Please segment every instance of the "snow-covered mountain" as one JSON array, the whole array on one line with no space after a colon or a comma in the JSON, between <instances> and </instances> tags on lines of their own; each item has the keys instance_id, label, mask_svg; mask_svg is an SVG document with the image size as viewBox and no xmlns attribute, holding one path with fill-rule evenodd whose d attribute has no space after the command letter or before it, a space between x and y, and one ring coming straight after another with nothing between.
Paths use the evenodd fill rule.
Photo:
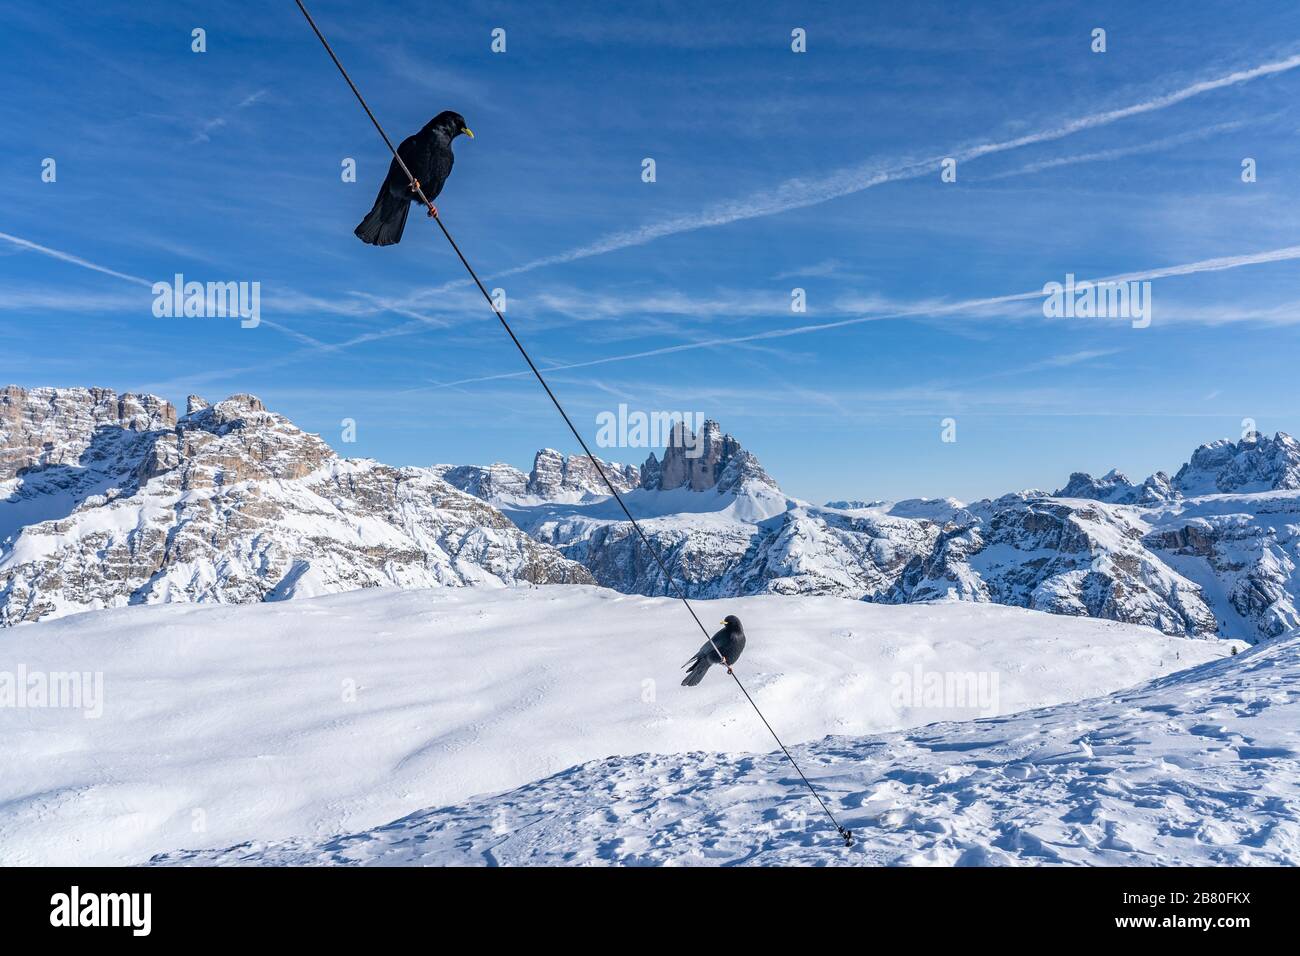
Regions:
<instances>
[{"instance_id":1,"label":"snow-covered mountain","mask_svg":"<svg viewBox=\"0 0 1300 956\"><path fill-rule=\"evenodd\" d=\"M523 503L543 501L577 502L610 495L594 463L585 455L564 456L556 450L547 448L537 452L531 472L527 473L504 463L481 466L433 465L433 472L460 489L488 501ZM620 494L639 486L641 477L636 466L597 459L611 483Z\"/></svg>"},{"instance_id":2,"label":"snow-covered mountain","mask_svg":"<svg viewBox=\"0 0 1300 956\"><path fill-rule=\"evenodd\" d=\"M1286 433L1278 433L1272 439L1254 433L1235 443L1221 439L1199 447L1188 462L1174 476L1173 485L1183 496L1200 496L1218 493L1247 493L1271 491L1294 491L1300 489L1300 443Z\"/></svg>"},{"instance_id":3,"label":"snow-covered mountain","mask_svg":"<svg viewBox=\"0 0 1300 956\"><path fill-rule=\"evenodd\" d=\"M384 825L313 840L249 841L217 851L172 852L156 858L157 864L359 865L1124 865L1275 866L1300 864L1300 831L1294 809L1300 799L1300 636L1294 634L1235 657L1205 664L1110 695L1002 717L869 737L833 737L795 749L795 755L841 822L855 832L856 846L845 848L777 753L743 758L708 752L613 757L572 767L514 790L409 814Z\"/></svg>"},{"instance_id":4,"label":"snow-covered mountain","mask_svg":"<svg viewBox=\"0 0 1300 956\"><path fill-rule=\"evenodd\" d=\"M1022 493L971 506L972 521L946 528L930 554L916 557L905 570L884 600L897 603L953 597L1021 606L1055 613L1104 618L1151 625L1165 632L1196 637L1215 634L1216 620L1196 583L1173 570L1143 544L1144 524L1132 510L1090 501L1071 502L1033 493Z\"/></svg>"},{"instance_id":5,"label":"snow-covered mountain","mask_svg":"<svg viewBox=\"0 0 1300 956\"><path fill-rule=\"evenodd\" d=\"M448 484L427 468L392 468L373 461L340 459L319 437L303 432L252 396L238 395L212 406L193 396L184 418L167 402L152 396L117 395L107 389L9 389L0 390L0 624L14 624L97 608L176 601L247 603L371 587L576 582L592 581L586 569L528 537L491 505Z\"/></svg>"},{"instance_id":6,"label":"snow-covered mountain","mask_svg":"<svg viewBox=\"0 0 1300 956\"><path fill-rule=\"evenodd\" d=\"M590 585L532 588L372 589L303 600L235 606L180 604L116 608L13 628L4 635L0 692L0 864L137 864L160 852L365 831L412 812L518 786L609 755L732 750L733 759L707 758L708 774L768 766L767 786L800 798L788 772L760 757L774 747L768 732L724 673L715 670L698 687L682 688L680 666L701 644L700 634L678 601L625 595ZM828 598L760 596L696 605L704 622L739 614L750 639L736 672L787 743L892 731L942 720L1001 715L1099 695L1230 654L1225 642L1191 641L1113 622L1059 617L985 604L886 606ZM14 690L56 675L84 675L82 699L15 707ZM698 795L723 811L731 801L726 788ZM690 774L690 756L672 765Z\"/></svg>"},{"instance_id":7,"label":"snow-covered mountain","mask_svg":"<svg viewBox=\"0 0 1300 956\"><path fill-rule=\"evenodd\" d=\"M543 448L528 474L507 464L392 468L373 461L340 459L325 443L243 395L212 406L193 396L183 418L164 400L95 389L11 389L0 390L0 625L100 607L172 601L250 602L370 587L594 581L625 593L664 595L670 586L612 499L591 460ZM686 593L697 598L803 593L896 604L946 599L993 603L1153 626L1169 634L1264 640L1300 625L1300 443L1282 433L1202 445L1172 478L1161 472L1137 484L1115 471L1098 478L1077 472L1055 493L1024 491L966 505L951 498L890 502L850 500L819 506L790 497L739 441L708 420L697 437L684 435L640 466L601 462Z\"/></svg>"},{"instance_id":8,"label":"snow-covered mountain","mask_svg":"<svg viewBox=\"0 0 1300 956\"><path fill-rule=\"evenodd\" d=\"M1258 641L1300 625L1300 444L1285 434L1201 446L1172 479L1160 472L1137 485L1115 470L1099 479L1078 472L1055 494L1028 490L965 506L952 498L890 502L839 501L820 507L786 496L750 452L710 420L701 430L706 456L687 460L682 445L668 447L661 463L653 454L640 469L640 483L624 496L687 595L703 597L761 594L825 594L890 604L945 599L1000 603L1064 614L1151 625L1167 633L1198 637L1229 636ZM499 506L519 527L588 567L599 583L628 593L669 594L668 584L612 500L596 491L584 495L494 494L488 469L469 468L447 478Z\"/></svg>"},{"instance_id":9,"label":"snow-covered mountain","mask_svg":"<svg viewBox=\"0 0 1300 956\"><path fill-rule=\"evenodd\" d=\"M688 594L701 598L768 593L826 594L855 597L884 593L909 558L934 543L939 526L875 513L852 513L816 508L787 497L749 451L712 421L705 422L698 440L669 445L660 461L653 453L641 467L638 487L619 491ZM664 594L669 590L661 572L610 495L593 493L582 497L499 494L487 498L531 535L584 564L601 584L627 593ZM471 493L488 483L489 469L462 469L445 472L446 478ZM702 450L696 458L685 453L688 446Z\"/></svg>"}]
</instances>

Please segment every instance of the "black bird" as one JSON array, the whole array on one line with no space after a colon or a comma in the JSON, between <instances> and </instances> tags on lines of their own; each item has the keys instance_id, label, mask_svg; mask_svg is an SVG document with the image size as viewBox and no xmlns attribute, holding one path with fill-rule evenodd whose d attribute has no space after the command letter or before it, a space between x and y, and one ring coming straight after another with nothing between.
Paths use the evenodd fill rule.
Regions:
<instances>
[{"instance_id":1,"label":"black bird","mask_svg":"<svg viewBox=\"0 0 1300 956\"><path fill-rule=\"evenodd\" d=\"M430 202L430 216L437 213L431 202L439 195L452 169L454 158L450 143L461 133L474 137L460 113L445 111L436 116L418 133L405 139L398 148L398 153L417 181L413 184L395 159L391 162L389 171L371 210L353 232L365 243L381 246L399 243L402 236L411 202L420 200L415 187L420 186Z\"/></svg>"},{"instance_id":2,"label":"black bird","mask_svg":"<svg viewBox=\"0 0 1300 956\"><path fill-rule=\"evenodd\" d=\"M730 667L740 658L746 643L746 637L739 619L733 615L728 615L723 621L723 628L713 635L711 642L705 643L693 658L684 665L689 670L682 682L682 686L695 686L701 682L709 668L714 664L721 663L727 666L728 673L732 672Z\"/></svg>"}]
</instances>

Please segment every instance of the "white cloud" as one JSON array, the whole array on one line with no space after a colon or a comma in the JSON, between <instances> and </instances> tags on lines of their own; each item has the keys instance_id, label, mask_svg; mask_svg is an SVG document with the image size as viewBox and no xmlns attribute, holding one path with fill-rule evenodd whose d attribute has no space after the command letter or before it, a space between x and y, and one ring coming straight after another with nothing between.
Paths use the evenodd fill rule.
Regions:
<instances>
[{"instance_id":1,"label":"white cloud","mask_svg":"<svg viewBox=\"0 0 1300 956\"><path fill-rule=\"evenodd\" d=\"M211 138L210 134L227 125L234 114L249 108L266 97L270 91L264 89L260 89L246 96L227 114L210 118L200 123L191 142L196 143L208 142Z\"/></svg>"},{"instance_id":2,"label":"white cloud","mask_svg":"<svg viewBox=\"0 0 1300 956\"><path fill-rule=\"evenodd\" d=\"M936 303L890 312L819 323L812 323L738 336L721 337L543 368L543 372L568 370L702 349L788 337L838 329L870 322L908 318L916 318L985 311L1004 305L1041 299L1044 293L1040 290L980 298L974 298L946 304ZM1202 260L1195 262L1087 280L1095 284L1154 280L1238 268L1244 266L1300 259L1300 246L1291 246L1264 252ZM525 370L464 379L408 390L417 391L527 376L529 372ZM1216 321L1229 321L1228 314L1217 314ZM1300 320L1300 314L1294 314L1294 320Z\"/></svg>"},{"instance_id":3,"label":"white cloud","mask_svg":"<svg viewBox=\"0 0 1300 956\"><path fill-rule=\"evenodd\" d=\"M936 173L941 159L951 157L960 163L1003 152L1059 139L1081 132L1173 106L1199 95L1300 68L1300 53L1290 57L1209 79L1128 106L1079 117L1056 126L1010 139L968 147L926 159L867 164L845 168L818 178L791 178L771 189L716 204L700 212L665 219L632 229L613 233L588 244L557 254L538 258L500 273L498 277L515 275L551 265L570 262L652 242L668 236L809 207L887 183Z\"/></svg>"}]
</instances>

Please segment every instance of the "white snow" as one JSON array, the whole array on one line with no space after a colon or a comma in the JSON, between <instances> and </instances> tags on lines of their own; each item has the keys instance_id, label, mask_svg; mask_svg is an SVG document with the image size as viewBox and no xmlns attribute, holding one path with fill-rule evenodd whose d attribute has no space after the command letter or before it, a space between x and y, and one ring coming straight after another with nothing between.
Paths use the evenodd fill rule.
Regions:
<instances>
[{"instance_id":1,"label":"white snow","mask_svg":"<svg viewBox=\"0 0 1300 956\"><path fill-rule=\"evenodd\" d=\"M660 804L667 838L691 822L706 828L660 855L730 854L782 830L803 806L796 786L769 756L671 756L698 751L768 754L773 742L726 675L715 669L698 689L679 688L680 666L703 642L680 603L575 585L537 588L370 590L282 603L229 606L161 605L113 609L13 628L0 640L0 672L99 672L105 685L102 717L67 708L0 708L0 864L136 864L157 853L297 838L306 846L340 833L362 832L406 814L550 776L526 810L569 822L575 846L597 831L576 825L580 811L616 820L642 799ZM1141 627L970 603L883 606L805 595L695 602L707 625L732 612L744 620L750 642L737 671L787 743L913 727L935 720L1008 713L1099 695L1228 654L1228 643L1181 640ZM891 778L879 743L847 741L809 751L835 785L850 791L880 773L869 789L836 797L860 819L888 803L908 821L958 812L919 768ZM993 772L963 752L908 744L956 778ZM932 676L942 681L984 680L978 699L926 694ZM1094 718L1103 752L1130 728L1102 714ZM564 770L585 761L647 752L670 756L614 761L609 769ZM743 820L749 827L707 847L708 827ZM634 862L641 851L635 838L623 848L588 856ZM597 810L598 796L627 787L619 812ZM1021 800L1047 802L1028 775ZM1220 738L1199 736L1196 745L1226 746ZM514 833L523 808L501 824ZM561 841L565 834L547 826L545 840Z\"/></svg>"},{"instance_id":2,"label":"white snow","mask_svg":"<svg viewBox=\"0 0 1300 956\"><path fill-rule=\"evenodd\" d=\"M503 794L412 814L384 826L320 841L248 842L216 853L173 853L159 863L360 864L498 864L1121 865L1294 865L1300 861L1300 635L1293 635L1229 659L1209 663L1111 696L998 718L867 738L833 737L795 750L797 757L843 824L854 831L857 844L846 849L778 754L742 759L708 752L666 757L643 755L592 762Z\"/></svg>"}]
</instances>

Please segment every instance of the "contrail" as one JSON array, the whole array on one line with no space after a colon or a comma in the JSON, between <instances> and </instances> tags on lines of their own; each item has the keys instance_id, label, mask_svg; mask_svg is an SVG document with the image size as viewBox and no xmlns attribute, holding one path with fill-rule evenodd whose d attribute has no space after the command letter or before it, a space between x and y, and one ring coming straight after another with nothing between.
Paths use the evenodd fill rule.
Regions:
<instances>
[{"instance_id":1,"label":"contrail","mask_svg":"<svg viewBox=\"0 0 1300 956\"><path fill-rule=\"evenodd\" d=\"M994 306L1043 298L1042 290L990 297L969 299L954 303L867 316L861 316L829 322L774 329L742 336L717 338L542 368L543 372L563 371L707 348L711 348L832 330L870 322L973 311ZM1244 266L1300 259L1300 246L1290 246L1258 253L1223 257L1088 280L1095 285L1150 280L1227 270ZM464 379L404 390L402 393L428 391L524 376L531 373L525 370Z\"/></svg>"},{"instance_id":2,"label":"contrail","mask_svg":"<svg viewBox=\"0 0 1300 956\"><path fill-rule=\"evenodd\" d=\"M1054 127L1007 140L978 145L939 156L882 167L878 164L849 167L815 179L790 179L770 190L715 205L699 212L611 234L586 245L528 262L497 274L494 278L506 277L557 264L566 263L648 243L664 237L812 206L890 182L933 174L942 160L951 157L960 163L989 155L1064 138L1073 134L1173 106L1199 95L1300 68L1300 53L1289 57L1199 82L1129 106L1080 117Z\"/></svg>"},{"instance_id":3,"label":"contrail","mask_svg":"<svg viewBox=\"0 0 1300 956\"><path fill-rule=\"evenodd\" d=\"M94 263L74 255L56 250L4 232L0 232L0 238L18 247L43 254L52 258L140 285L152 287L153 283L146 279L117 271Z\"/></svg>"},{"instance_id":4,"label":"contrail","mask_svg":"<svg viewBox=\"0 0 1300 956\"><path fill-rule=\"evenodd\" d=\"M15 236L4 232L0 232L0 239L20 248L47 256L51 258L152 289L155 283L145 278L125 273L103 266L80 257ZM312 349L329 351L336 348L313 337L277 322L259 317L259 323L279 332Z\"/></svg>"},{"instance_id":5,"label":"contrail","mask_svg":"<svg viewBox=\"0 0 1300 956\"><path fill-rule=\"evenodd\" d=\"M501 278L645 244L667 236L808 207L891 182L933 174L941 159L951 157L961 162L1058 139L1138 115L1164 109L1202 94L1290 71L1300 66L1300 53L1289 57L1205 80L1129 106L1080 117L1048 129L1007 140L983 144L922 160L848 167L816 179L789 179L771 190L713 205L704 211L608 235L592 243L516 266L492 276ZM1037 292L941 307L846 320L706 342L699 342L555 367L555 371L682 351L825 330L870 321L968 309L1040 296ZM265 323L310 344L310 350L331 352L438 323L430 317L404 310L401 304L386 299L377 307L415 320L396 329L365 334L332 346L273 323ZM140 285L153 285L148 280L101 266L86 260L0 231L0 238L14 245ZM1276 260L1249 257L1233 257L1174 267L1150 278L1188 273L1175 270L1209 271L1260 262L1296 258L1286 249L1260 255L1278 255ZM517 376L518 372L431 386L435 388ZM454 280L437 287L440 292L465 284L467 280Z\"/></svg>"},{"instance_id":6,"label":"contrail","mask_svg":"<svg viewBox=\"0 0 1300 956\"><path fill-rule=\"evenodd\" d=\"M1239 119L1136 145L1092 152L1075 154L1038 161L1010 170L980 178L980 181L990 181L1031 174L1066 166L1098 161L1108 161L1135 155L1157 152L1222 133L1241 128L1247 121Z\"/></svg>"}]
</instances>

